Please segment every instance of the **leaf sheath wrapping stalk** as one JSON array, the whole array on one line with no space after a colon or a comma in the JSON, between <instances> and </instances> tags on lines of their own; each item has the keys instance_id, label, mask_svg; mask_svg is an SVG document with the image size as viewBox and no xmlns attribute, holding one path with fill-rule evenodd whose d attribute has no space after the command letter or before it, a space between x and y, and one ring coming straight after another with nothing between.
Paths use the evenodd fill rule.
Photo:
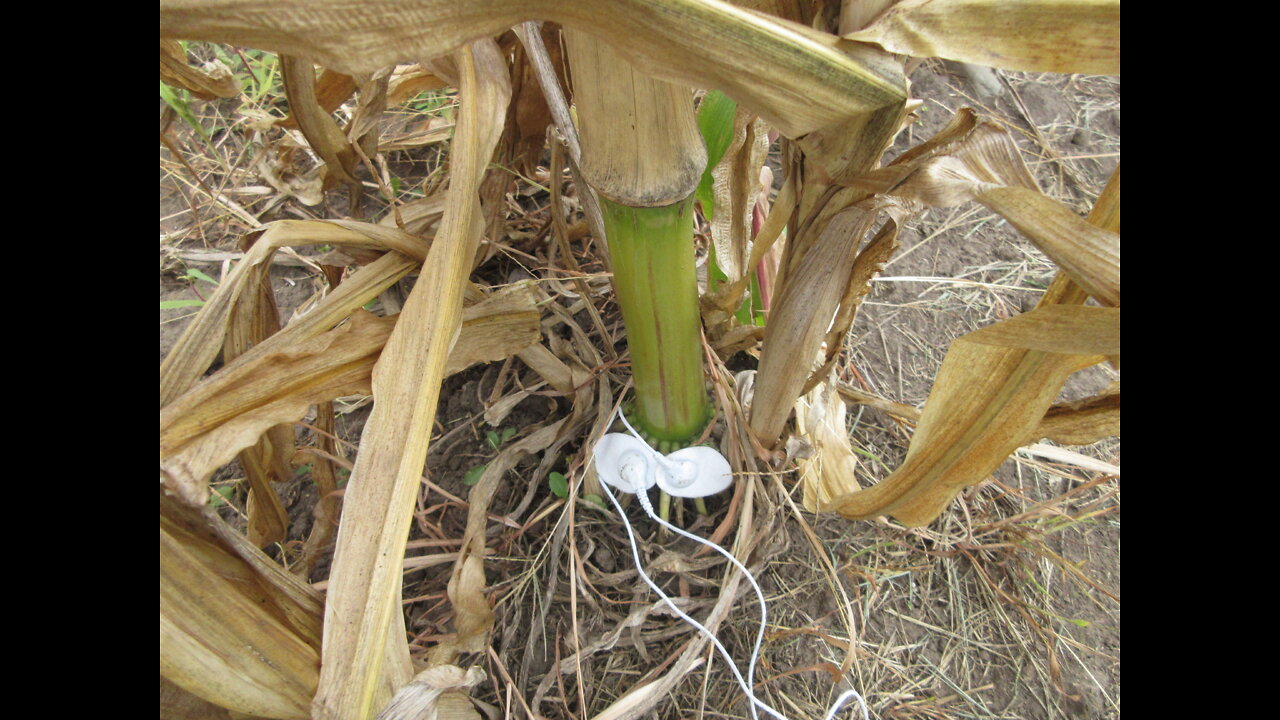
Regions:
<instances>
[{"instance_id":1,"label":"leaf sheath wrapping stalk","mask_svg":"<svg viewBox=\"0 0 1280 720\"><path fill-rule=\"evenodd\" d=\"M694 119L692 93L688 88L655 79L642 73L610 46L593 35L566 29L564 34L573 75L574 99L582 148L581 170L587 182L602 196L627 207L656 207L672 205L689 197L697 187L707 162L707 153Z\"/></svg>"}]
</instances>

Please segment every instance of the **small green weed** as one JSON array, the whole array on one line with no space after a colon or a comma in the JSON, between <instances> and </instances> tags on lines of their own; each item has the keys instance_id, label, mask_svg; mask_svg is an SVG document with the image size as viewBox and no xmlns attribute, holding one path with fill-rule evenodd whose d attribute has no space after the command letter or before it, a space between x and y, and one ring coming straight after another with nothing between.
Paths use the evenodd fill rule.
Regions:
<instances>
[{"instance_id":1,"label":"small green weed","mask_svg":"<svg viewBox=\"0 0 1280 720\"><path fill-rule=\"evenodd\" d=\"M208 132L199 122L190 106L190 95L188 91L170 86L161 81L159 93L162 100L185 122L194 129L204 142L211 147L211 141Z\"/></svg>"},{"instance_id":2,"label":"small green weed","mask_svg":"<svg viewBox=\"0 0 1280 720\"><path fill-rule=\"evenodd\" d=\"M567 478L559 472L551 471L548 477L548 484L553 494L562 499L567 497L569 487Z\"/></svg>"},{"instance_id":3,"label":"small green weed","mask_svg":"<svg viewBox=\"0 0 1280 720\"><path fill-rule=\"evenodd\" d=\"M174 309L188 307L200 307L205 304L205 300L185 299L178 300L168 300L160 301L160 310Z\"/></svg>"},{"instance_id":4,"label":"small green weed","mask_svg":"<svg viewBox=\"0 0 1280 720\"><path fill-rule=\"evenodd\" d=\"M517 433L517 428L505 428L500 433L496 431L490 430L486 432L486 441L495 452L499 451L502 445ZM468 486L472 486L477 482L487 466L487 462L473 467L465 473L462 482Z\"/></svg>"},{"instance_id":5,"label":"small green weed","mask_svg":"<svg viewBox=\"0 0 1280 720\"><path fill-rule=\"evenodd\" d=\"M230 503L235 493L235 487L233 485L213 486L213 491L210 495L210 505L214 508L219 508Z\"/></svg>"}]
</instances>

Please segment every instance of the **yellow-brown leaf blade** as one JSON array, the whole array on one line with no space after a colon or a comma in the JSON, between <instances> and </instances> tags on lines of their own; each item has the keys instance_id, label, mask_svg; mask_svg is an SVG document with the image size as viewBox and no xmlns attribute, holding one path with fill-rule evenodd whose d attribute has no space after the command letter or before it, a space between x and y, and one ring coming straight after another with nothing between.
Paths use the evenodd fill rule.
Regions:
<instances>
[{"instance_id":1,"label":"yellow-brown leaf blade","mask_svg":"<svg viewBox=\"0 0 1280 720\"><path fill-rule=\"evenodd\" d=\"M381 698L381 689L389 682L393 689L407 682L411 673L400 608L400 575L410 521L425 459L447 357L461 323L463 289L479 239L477 189L501 132L510 91L505 63L492 40L484 40L456 53L461 85L458 126L451 155L451 179L442 223L427 262L373 373L374 408L361 439L360 451L347 492L327 601L321 682L312 706L316 718L368 718L390 697ZM389 649L401 657L394 667L382 662ZM392 627L401 627L399 640L387 647Z\"/></svg>"},{"instance_id":2,"label":"yellow-brown leaf blade","mask_svg":"<svg viewBox=\"0 0 1280 720\"><path fill-rule=\"evenodd\" d=\"M848 39L879 44L891 52L919 57L937 57L1011 70L1106 75L1120 75L1120 0L901 0L862 30L844 36Z\"/></svg>"},{"instance_id":3,"label":"yellow-brown leaf blade","mask_svg":"<svg viewBox=\"0 0 1280 720\"><path fill-rule=\"evenodd\" d=\"M939 372L903 465L875 486L835 499L829 506L850 519L862 519L888 513L911 527L926 524L941 513L959 490L983 479L1033 434L1070 373L1119 354L1120 309L1082 306L1052 306L1040 308L965 336L952 343Z\"/></svg>"}]
</instances>

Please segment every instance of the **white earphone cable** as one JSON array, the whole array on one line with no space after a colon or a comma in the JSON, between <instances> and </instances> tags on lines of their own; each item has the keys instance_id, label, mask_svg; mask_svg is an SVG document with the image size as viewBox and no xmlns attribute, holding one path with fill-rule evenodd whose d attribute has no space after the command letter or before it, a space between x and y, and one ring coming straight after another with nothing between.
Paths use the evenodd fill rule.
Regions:
<instances>
[{"instance_id":1,"label":"white earphone cable","mask_svg":"<svg viewBox=\"0 0 1280 720\"><path fill-rule=\"evenodd\" d=\"M729 652L711 631L678 608L675 604L644 571L635 536L623 509L609 488L609 483L603 481L601 485L622 520L630 542L633 556L639 574L646 583L678 616L708 637L722 655L750 703L752 718L758 720L757 706L779 720L789 719L756 697L751 686L767 623L767 606L763 592L749 570L729 552L714 543L679 528L663 520L654 512L645 487L633 488L640 505L651 518L669 530L713 549L729 560L748 580L757 596L761 611L760 627L749 663L747 679L743 678ZM669 461L649 446L630 424L623 413L615 411L631 434L642 442L647 450L645 480L651 485L658 465L669 466ZM823 720L830 720L849 698L857 698L862 712L863 720L869 720L867 706L860 694L851 689L841 694Z\"/></svg>"}]
</instances>

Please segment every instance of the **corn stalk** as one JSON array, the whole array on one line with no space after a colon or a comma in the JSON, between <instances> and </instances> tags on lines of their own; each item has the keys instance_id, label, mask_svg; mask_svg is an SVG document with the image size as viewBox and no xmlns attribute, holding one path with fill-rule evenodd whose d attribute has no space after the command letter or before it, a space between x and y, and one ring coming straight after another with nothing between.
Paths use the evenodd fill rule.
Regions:
<instances>
[{"instance_id":1,"label":"corn stalk","mask_svg":"<svg viewBox=\"0 0 1280 720\"><path fill-rule=\"evenodd\" d=\"M710 418L703 370L697 280L695 273L693 195L706 165L706 151L694 121L692 92L687 88L647 77L594 36L569 30L565 34L573 79L582 152L581 169L586 180L599 195L613 270L613 282L625 324L635 386L636 427L667 452L695 438Z\"/></svg>"}]
</instances>

